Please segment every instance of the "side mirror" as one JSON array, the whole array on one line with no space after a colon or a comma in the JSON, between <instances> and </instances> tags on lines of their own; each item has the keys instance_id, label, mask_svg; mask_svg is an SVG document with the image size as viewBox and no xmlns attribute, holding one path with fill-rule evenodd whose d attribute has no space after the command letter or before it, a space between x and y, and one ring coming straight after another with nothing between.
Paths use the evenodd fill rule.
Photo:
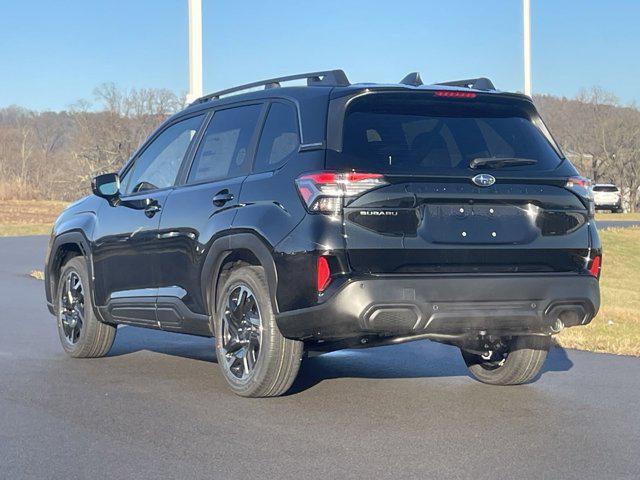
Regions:
<instances>
[{"instance_id":1,"label":"side mirror","mask_svg":"<svg viewBox=\"0 0 640 480\"><path fill-rule=\"evenodd\" d=\"M109 173L100 175L93 178L91 184L92 190L95 195L108 200L112 201L118 198L120 194L120 181L118 173Z\"/></svg>"}]
</instances>

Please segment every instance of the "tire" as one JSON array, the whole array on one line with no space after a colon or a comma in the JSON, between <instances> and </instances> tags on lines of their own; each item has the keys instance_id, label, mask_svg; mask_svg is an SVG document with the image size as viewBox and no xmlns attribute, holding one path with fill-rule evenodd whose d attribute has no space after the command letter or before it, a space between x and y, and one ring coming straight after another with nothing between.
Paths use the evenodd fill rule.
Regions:
<instances>
[{"instance_id":1,"label":"tire","mask_svg":"<svg viewBox=\"0 0 640 480\"><path fill-rule=\"evenodd\" d=\"M518 336L507 341L503 357L496 361L496 359L486 360L481 356L461 349L462 356L472 376L484 383L495 385L517 385L530 382L538 375L546 359L551 341L550 336Z\"/></svg>"},{"instance_id":2,"label":"tire","mask_svg":"<svg viewBox=\"0 0 640 480\"><path fill-rule=\"evenodd\" d=\"M216 302L214 329L217 360L224 377L233 392L243 397L270 397L282 395L290 388L297 376L304 350L303 342L284 338L277 327L264 271L262 267L254 266L243 266L234 269L224 278Z\"/></svg>"},{"instance_id":3,"label":"tire","mask_svg":"<svg viewBox=\"0 0 640 480\"><path fill-rule=\"evenodd\" d=\"M78 256L71 259L62 266L56 293L57 326L60 339L63 348L68 355L75 358L93 358L105 356L109 351L114 341L116 334L116 326L106 324L99 321L95 315L93 308L91 292L92 287L89 278L85 258ZM72 295L68 297L69 285L72 285Z\"/></svg>"}]
</instances>

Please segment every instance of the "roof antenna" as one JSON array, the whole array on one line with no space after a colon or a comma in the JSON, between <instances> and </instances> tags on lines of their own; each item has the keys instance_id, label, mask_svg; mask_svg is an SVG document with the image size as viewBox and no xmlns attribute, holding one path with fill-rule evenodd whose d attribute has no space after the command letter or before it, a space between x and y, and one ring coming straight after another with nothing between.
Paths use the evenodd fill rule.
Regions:
<instances>
[{"instance_id":1,"label":"roof antenna","mask_svg":"<svg viewBox=\"0 0 640 480\"><path fill-rule=\"evenodd\" d=\"M489 79L484 77L480 77L474 81L472 87L470 88L481 90L495 90L495 87L493 83Z\"/></svg>"},{"instance_id":2,"label":"roof antenna","mask_svg":"<svg viewBox=\"0 0 640 480\"><path fill-rule=\"evenodd\" d=\"M412 72L405 76L399 83L401 84L413 86L419 86L423 85L419 72Z\"/></svg>"}]
</instances>

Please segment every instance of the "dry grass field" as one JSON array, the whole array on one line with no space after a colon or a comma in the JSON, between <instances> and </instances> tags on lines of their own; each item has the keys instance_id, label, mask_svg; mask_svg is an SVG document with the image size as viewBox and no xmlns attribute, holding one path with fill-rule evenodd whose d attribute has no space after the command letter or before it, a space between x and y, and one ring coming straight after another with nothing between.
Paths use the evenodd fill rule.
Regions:
<instances>
[{"instance_id":1,"label":"dry grass field","mask_svg":"<svg viewBox=\"0 0 640 480\"><path fill-rule=\"evenodd\" d=\"M62 210L66 207L67 203L54 201L28 200L0 200L0 236L17 236L28 235L49 234L53 223Z\"/></svg>"}]
</instances>

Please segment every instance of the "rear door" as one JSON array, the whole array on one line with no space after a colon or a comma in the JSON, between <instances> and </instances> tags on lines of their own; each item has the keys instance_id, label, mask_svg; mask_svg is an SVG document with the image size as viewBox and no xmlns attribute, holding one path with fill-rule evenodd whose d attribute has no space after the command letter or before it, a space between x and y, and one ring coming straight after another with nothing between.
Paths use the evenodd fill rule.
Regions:
<instances>
[{"instance_id":1,"label":"rear door","mask_svg":"<svg viewBox=\"0 0 640 480\"><path fill-rule=\"evenodd\" d=\"M575 170L559 153L531 105L523 102L463 97L440 99L431 94L375 95L353 103L345 118L342 151L328 153L327 168L384 174L387 185L364 194L344 206L344 229L350 264L354 271L372 273L434 273L575 271L583 268L589 245L587 208L580 198L564 187L568 177L576 174ZM469 167L474 159L482 160L476 168Z\"/></svg>"},{"instance_id":2,"label":"rear door","mask_svg":"<svg viewBox=\"0 0 640 480\"><path fill-rule=\"evenodd\" d=\"M184 320L190 318L206 320L198 317L207 313L201 287L201 273L208 249L212 242L230 228L237 211L240 188L250 169L255 149L257 126L264 113L264 104L252 103L215 111L208 122L182 184L173 191L167 200L160 223L159 238L162 248L159 275L158 318L164 329L179 329Z\"/></svg>"}]
</instances>

